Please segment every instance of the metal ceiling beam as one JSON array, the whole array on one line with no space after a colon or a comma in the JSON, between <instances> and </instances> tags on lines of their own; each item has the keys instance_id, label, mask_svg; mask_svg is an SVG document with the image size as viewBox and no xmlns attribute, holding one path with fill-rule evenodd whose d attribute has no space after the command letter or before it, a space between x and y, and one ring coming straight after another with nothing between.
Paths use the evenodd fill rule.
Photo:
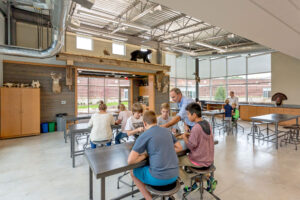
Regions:
<instances>
[{"instance_id":1,"label":"metal ceiling beam","mask_svg":"<svg viewBox=\"0 0 300 200\"><path fill-rule=\"evenodd\" d=\"M136 0L131 4L123 11L114 19L117 19L122 18L124 14L125 14L135 7L140 3L142 2L140 0Z\"/></svg>"},{"instance_id":2,"label":"metal ceiling beam","mask_svg":"<svg viewBox=\"0 0 300 200\"><path fill-rule=\"evenodd\" d=\"M189 35L195 33L205 31L210 29L215 28L215 26L211 26L213 25L206 27L198 29L184 33L178 35L173 37L165 38L159 41L161 41L170 40L175 38L179 38L180 37Z\"/></svg>"},{"instance_id":3,"label":"metal ceiling beam","mask_svg":"<svg viewBox=\"0 0 300 200\"><path fill-rule=\"evenodd\" d=\"M199 24L203 24L206 22L197 22L197 23L186 26L172 31L168 31L166 34L162 34L154 37L157 38L162 37L164 35L178 32L182 30L190 28L194 26L201 25Z\"/></svg>"},{"instance_id":4,"label":"metal ceiling beam","mask_svg":"<svg viewBox=\"0 0 300 200\"><path fill-rule=\"evenodd\" d=\"M169 23L177 20L182 18L186 16L185 14L181 14L179 15L178 15L174 17L161 22L159 24L155 24L157 25L151 27L151 29L156 29L161 26L165 25ZM143 34L147 31L143 31L139 33L134 36L138 36Z\"/></svg>"}]
</instances>

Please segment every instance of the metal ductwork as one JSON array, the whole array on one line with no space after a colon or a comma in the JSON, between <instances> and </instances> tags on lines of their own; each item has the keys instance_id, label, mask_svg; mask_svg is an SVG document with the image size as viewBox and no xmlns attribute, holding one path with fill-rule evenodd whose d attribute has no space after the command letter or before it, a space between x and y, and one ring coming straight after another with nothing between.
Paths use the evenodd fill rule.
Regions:
<instances>
[{"instance_id":1,"label":"metal ductwork","mask_svg":"<svg viewBox=\"0 0 300 200\"><path fill-rule=\"evenodd\" d=\"M66 27L66 23L69 11L70 10L71 0L52 0L52 9L51 7L52 13L51 17L52 27L52 43L49 48L43 50L39 50L14 46L0 45L0 54L20 56L28 57L41 58L46 58L54 56L60 51L64 43L64 35Z\"/></svg>"}]
</instances>

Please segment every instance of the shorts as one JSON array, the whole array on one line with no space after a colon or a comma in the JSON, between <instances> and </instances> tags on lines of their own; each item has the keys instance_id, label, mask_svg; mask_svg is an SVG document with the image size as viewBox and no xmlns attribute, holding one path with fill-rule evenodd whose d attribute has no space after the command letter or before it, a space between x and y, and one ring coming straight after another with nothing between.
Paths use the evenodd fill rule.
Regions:
<instances>
[{"instance_id":1,"label":"shorts","mask_svg":"<svg viewBox=\"0 0 300 200\"><path fill-rule=\"evenodd\" d=\"M175 177L170 179L158 179L154 177L150 174L150 171L149 166L143 166L145 167L135 168L133 171L134 176L139 179L139 180L145 184L155 186L161 186L168 185L175 182L177 180L178 176Z\"/></svg>"}]
</instances>

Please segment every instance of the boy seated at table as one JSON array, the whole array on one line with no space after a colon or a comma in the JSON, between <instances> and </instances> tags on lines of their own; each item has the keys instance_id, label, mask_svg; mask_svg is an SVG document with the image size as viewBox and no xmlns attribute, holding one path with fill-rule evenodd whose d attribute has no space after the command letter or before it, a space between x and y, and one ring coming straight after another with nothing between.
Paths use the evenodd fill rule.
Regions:
<instances>
[{"instance_id":1,"label":"boy seated at table","mask_svg":"<svg viewBox=\"0 0 300 200\"><path fill-rule=\"evenodd\" d=\"M183 139L185 144L190 151L189 156L184 156L179 158L179 166L189 166L203 169L207 169L213 164L214 160L214 138L212 130L210 125L208 121L202 119L201 108L199 104L195 103L190 103L186 108L188 118L191 122L195 122L194 126L190 133L186 132L183 135ZM180 178L186 183L191 183L188 180L188 175L180 167Z\"/></svg>"},{"instance_id":2,"label":"boy seated at table","mask_svg":"<svg viewBox=\"0 0 300 200\"><path fill-rule=\"evenodd\" d=\"M169 116L170 111L170 107L168 103L164 103L162 104L161 105L161 117L160 115L157 119L157 124L158 126L168 123L170 120L171 122L172 117ZM169 128L173 134L175 134L179 132L180 130L177 124L174 125Z\"/></svg>"},{"instance_id":3,"label":"boy seated at table","mask_svg":"<svg viewBox=\"0 0 300 200\"><path fill-rule=\"evenodd\" d=\"M125 127L128 119L132 116L132 112L128 110L126 110L126 108L124 104L120 104L118 107L120 111L118 116L118 120L117 120L116 124L121 124L121 132L119 134L120 136L118 137L125 136L123 135L127 136L127 134L125 132ZM117 135L115 139L115 144L120 144L120 139L117 138Z\"/></svg>"},{"instance_id":4,"label":"boy seated at table","mask_svg":"<svg viewBox=\"0 0 300 200\"><path fill-rule=\"evenodd\" d=\"M132 106L132 116L130 116L127 120L124 130L124 133L123 131L118 134L115 138L115 142L116 144L120 144L120 140L125 137L128 137L128 141L134 141L135 139L134 135L142 133L144 130L143 122L143 118L142 113L143 115L143 109L142 105L138 103L134 103Z\"/></svg>"},{"instance_id":5,"label":"boy seated at table","mask_svg":"<svg viewBox=\"0 0 300 200\"><path fill-rule=\"evenodd\" d=\"M176 152L181 151L181 147L179 143L169 129L157 126L157 120L154 111L146 111L143 117L143 121L146 131L141 135L137 139L129 155L128 160L128 164L134 164L139 162L149 157L149 165L142 167L134 169L131 173L134 182L146 200L152 199L151 195L147 189L146 190L145 184L156 186L164 186L173 183L177 180L178 176L178 160Z\"/></svg>"},{"instance_id":6,"label":"boy seated at table","mask_svg":"<svg viewBox=\"0 0 300 200\"><path fill-rule=\"evenodd\" d=\"M88 126L92 128L90 136L90 141L91 147L92 149L96 148L96 144L92 143L95 141L100 141L111 140L112 138L112 132L111 125L115 125L115 121L112 114L106 112L107 108L106 104L102 103L100 103L98 108L99 110L99 112L94 113L88 123ZM105 144L108 146L112 145L111 144L111 142L109 142Z\"/></svg>"}]
</instances>

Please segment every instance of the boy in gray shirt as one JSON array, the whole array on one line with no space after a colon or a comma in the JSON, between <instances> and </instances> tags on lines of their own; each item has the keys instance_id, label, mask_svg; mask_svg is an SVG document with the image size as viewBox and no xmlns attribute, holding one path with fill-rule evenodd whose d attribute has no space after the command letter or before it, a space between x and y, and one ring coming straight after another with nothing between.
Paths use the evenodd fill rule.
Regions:
<instances>
[{"instance_id":1,"label":"boy in gray shirt","mask_svg":"<svg viewBox=\"0 0 300 200\"><path fill-rule=\"evenodd\" d=\"M152 111L146 111L143 116L143 121L146 131L141 135L137 139L128 158L128 164L134 164L139 162L149 157L149 165L144 166L139 168L135 168L131 173L134 182L141 192L146 199L152 199L151 194L146 190L145 184L156 186L161 186L168 185L175 182L179 174L178 159L176 153L182 150L180 143L176 141L176 138L172 134L169 129L157 126L157 121L155 113Z\"/></svg>"},{"instance_id":2,"label":"boy in gray shirt","mask_svg":"<svg viewBox=\"0 0 300 200\"><path fill-rule=\"evenodd\" d=\"M171 122L172 117L169 116L170 111L170 107L168 103L165 103L161 104L161 117L160 115L157 119L157 125L160 126L165 124L169 122L170 120ZM180 130L177 124L174 125L168 128L171 130L173 134L177 134L175 133L180 132Z\"/></svg>"}]
</instances>

